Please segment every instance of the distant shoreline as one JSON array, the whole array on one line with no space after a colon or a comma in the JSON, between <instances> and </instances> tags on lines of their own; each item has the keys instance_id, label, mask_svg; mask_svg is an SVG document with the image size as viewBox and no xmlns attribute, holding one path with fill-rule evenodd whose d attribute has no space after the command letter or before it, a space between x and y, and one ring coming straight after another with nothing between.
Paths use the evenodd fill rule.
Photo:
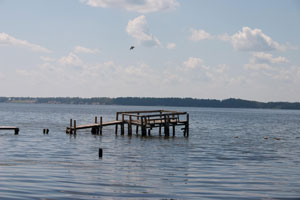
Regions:
<instances>
[{"instance_id":1,"label":"distant shoreline","mask_svg":"<svg viewBox=\"0 0 300 200\"><path fill-rule=\"evenodd\" d=\"M0 97L0 103L24 103L39 104L43 103L48 104L74 104L97 105L125 105L136 106L162 106L185 107L201 107L224 108L249 108L272 109L287 109L300 110L300 102L262 102L231 98L223 100L209 99L183 98L163 98L141 97L119 97L115 98L103 97L86 98L74 97Z\"/></svg>"}]
</instances>

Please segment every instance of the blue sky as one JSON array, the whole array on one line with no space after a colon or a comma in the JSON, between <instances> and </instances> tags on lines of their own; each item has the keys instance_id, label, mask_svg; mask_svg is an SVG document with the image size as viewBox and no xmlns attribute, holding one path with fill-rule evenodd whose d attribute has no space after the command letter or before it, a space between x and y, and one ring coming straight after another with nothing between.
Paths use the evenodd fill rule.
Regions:
<instances>
[{"instance_id":1,"label":"blue sky","mask_svg":"<svg viewBox=\"0 0 300 200\"><path fill-rule=\"evenodd\" d=\"M21 96L44 97L54 96L105 97L131 96L154 97L185 97L225 99L229 97L263 101L300 101L300 1L284 0L243 1L201 0L73 0L32 1L0 0L0 96ZM128 50L133 45L136 49Z\"/></svg>"}]
</instances>

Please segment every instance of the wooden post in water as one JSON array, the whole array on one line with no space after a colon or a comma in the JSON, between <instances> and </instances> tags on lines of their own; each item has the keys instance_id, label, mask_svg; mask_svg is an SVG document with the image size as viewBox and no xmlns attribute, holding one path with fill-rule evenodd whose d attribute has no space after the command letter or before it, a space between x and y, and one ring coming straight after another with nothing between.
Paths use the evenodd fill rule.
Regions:
<instances>
[{"instance_id":1,"label":"wooden post in water","mask_svg":"<svg viewBox=\"0 0 300 200\"><path fill-rule=\"evenodd\" d=\"M136 135L138 135L138 130L139 126L137 124L136 126ZM138 121L140 119L139 114L138 112L137 116L138 114L137 119Z\"/></svg>"},{"instance_id":2,"label":"wooden post in water","mask_svg":"<svg viewBox=\"0 0 300 200\"><path fill-rule=\"evenodd\" d=\"M98 134L99 129L97 127L93 127L91 130L91 133L94 134ZM97 116L95 116L94 121L95 124L97 124Z\"/></svg>"},{"instance_id":3,"label":"wooden post in water","mask_svg":"<svg viewBox=\"0 0 300 200\"><path fill-rule=\"evenodd\" d=\"M19 133L19 128L15 128L15 135L18 135Z\"/></svg>"},{"instance_id":4,"label":"wooden post in water","mask_svg":"<svg viewBox=\"0 0 300 200\"><path fill-rule=\"evenodd\" d=\"M99 158L102 158L103 156L103 152L102 148L99 148L98 155Z\"/></svg>"},{"instance_id":5,"label":"wooden post in water","mask_svg":"<svg viewBox=\"0 0 300 200\"><path fill-rule=\"evenodd\" d=\"M132 121L132 117L130 114L129 118L128 127L128 135L131 136L132 134L132 123L131 125Z\"/></svg>"},{"instance_id":6,"label":"wooden post in water","mask_svg":"<svg viewBox=\"0 0 300 200\"><path fill-rule=\"evenodd\" d=\"M124 114L122 114L122 118L121 129L121 135L124 135Z\"/></svg>"},{"instance_id":7,"label":"wooden post in water","mask_svg":"<svg viewBox=\"0 0 300 200\"><path fill-rule=\"evenodd\" d=\"M172 135L174 138L175 134L175 123L177 122L174 122L175 116L176 115L172 114L173 121L172 126Z\"/></svg>"},{"instance_id":8,"label":"wooden post in water","mask_svg":"<svg viewBox=\"0 0 300 200\"><path fill-rule=\"evenodd\" d=\"M165 115L164 117L165 121L164 128L165 136L169 137L169 115Z\"/></svg>"},{"instance_id":9,"label":"wooden post in water","mask_svg":"<svg viewBox=\"0 0 300 200\"><path fill-rule=\"evenodd\" d=\"M141 117L141 124L142 136L146 136L146 122L145 117Z\"/></svg>"},{"instance_id":10,"label":"wooden post in water","mask_svg":"<svg viewBox=\"0 0 300 200\"><path fill-rule=\"evenodd\" d=\"M69 125L70 129L69 130L69 134L72 134L72 119L70 119L70 127Z\"/></svg>"},{"instance_id":11,"label":"wooden post in water","mask_svg":"<svg viewBox=\"0 0 300 200\"><path fill-rule=\"evenodd\" d=\"M172 125L173 130L172 133L174 138L175 135L175 131L176 127L175 129L175 124Z\"/></svg>"},{"instance_id":12,"label":"wooden post in water","mask_svg":"<svg viewBox=\"0 0 300 200\"><path fill-rule=\"evenodd\" d=\"M161 136L161 132L162 118L162 111L160 111L160 116L159 129L159 136Z\"/></svg>"},{"instance_id":13,"label":"wooden post in water","mask_svg":"<svg viewBox=\"0 0 300 200\"><path fill-rule=\"evenodd\" d=\"M186 125L186 136L189 137L189 114L187 114L186 117L186 122L187 120Z\"/></svg>"},{"instance_id":14,"label":"wooden post in water","mask_svg":"<svg viewBox=\"0 0 300 200\"><path fill-rule=\"evenodd\" d=\"M115 135L117 135L118 131L118 124L116 124L115 127ZM118 119L119 113L117 111L116 116L116 121L118 121Z\"/></svg>"},{"instance_id":15,"label":"wooden post in water","mask_svg":"<svg viewBox=\"0 0 300 200\"><path fill-rule=\"evenodd\" d=\"M100 121L99 124L100 122L99 131L100 135L102 135L102 124L103 120L102 122L103 119L101 115L100 117Z\"/></svg>"},{"instance_id":16,"label":"wooden post in water","mask_svg":"<svg viewBox=\"0 0 300 200\"><path fill-rule=\"evenodd\" d=\"M74 134L76 134L76 120L74 120Z\"/></svg>"}]
</instances>

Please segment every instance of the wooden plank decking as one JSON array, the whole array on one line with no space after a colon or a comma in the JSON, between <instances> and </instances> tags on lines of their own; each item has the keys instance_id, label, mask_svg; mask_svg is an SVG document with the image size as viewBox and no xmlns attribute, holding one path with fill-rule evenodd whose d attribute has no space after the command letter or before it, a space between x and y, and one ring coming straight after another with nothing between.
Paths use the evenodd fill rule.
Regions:
<instances>
[{"instance_id":1,"label":"wooden plank decking","mask_svg":"<svg viewBox=\"0 0 300 200\"><path fill-rule=\"evenodd\" d=\"M18 135L19 131L19 128L14 126L0 126L0 130L14 130L15 131L15 135Z\"/></svg>"}]
</instances>

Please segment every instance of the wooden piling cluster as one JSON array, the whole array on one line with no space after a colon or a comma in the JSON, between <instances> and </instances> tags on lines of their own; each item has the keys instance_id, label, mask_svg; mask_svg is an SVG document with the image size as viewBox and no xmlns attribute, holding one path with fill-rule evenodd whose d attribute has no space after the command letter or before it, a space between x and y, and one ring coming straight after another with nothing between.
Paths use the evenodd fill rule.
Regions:
<instances>
[{"instance_id":1,"label":"wooden piling cluster","mask_svg":"<svg viewBox=\"0 0 300 200\"><path fill-rule=\"evenodd\" d=\"M182 112L162 110L151 110L147 111L136 111L116 112L116 121L103 122L102 117L100 117L99 123L96 116L93 124L89 124L77 126L75 120L70 119L70 126L66 128L66 133L72 134L76 134L76 130L91 128L92 134L102 134L102 127L107 126L115 125L115 134L118 135L118 128L120 125L120 134L123 135L125 134L125 126L127 125L128 136L132 135L133 131L133 126L135 126L135 132L138 136L140 128L141 136L150 136L153 128L158 128L159 134L161 137L162 133L162 128L166 137L170 136L170 126L172 129L172 136L175 136L176 126L183 126L182 130L185 137L189 137L189 114L186 112Z\"/></svg>"},{"instance_id":2,"label":"wooden piling cluster","mask_svg":"<svg viewBox=\"0 0 300 200\"><path fill-rule=\"evenodd\" d=\"M0 130L14 130L16 136L17 135L19 134L19 128L14 126L0 126Z\"/></svg>"}]
</instances>

